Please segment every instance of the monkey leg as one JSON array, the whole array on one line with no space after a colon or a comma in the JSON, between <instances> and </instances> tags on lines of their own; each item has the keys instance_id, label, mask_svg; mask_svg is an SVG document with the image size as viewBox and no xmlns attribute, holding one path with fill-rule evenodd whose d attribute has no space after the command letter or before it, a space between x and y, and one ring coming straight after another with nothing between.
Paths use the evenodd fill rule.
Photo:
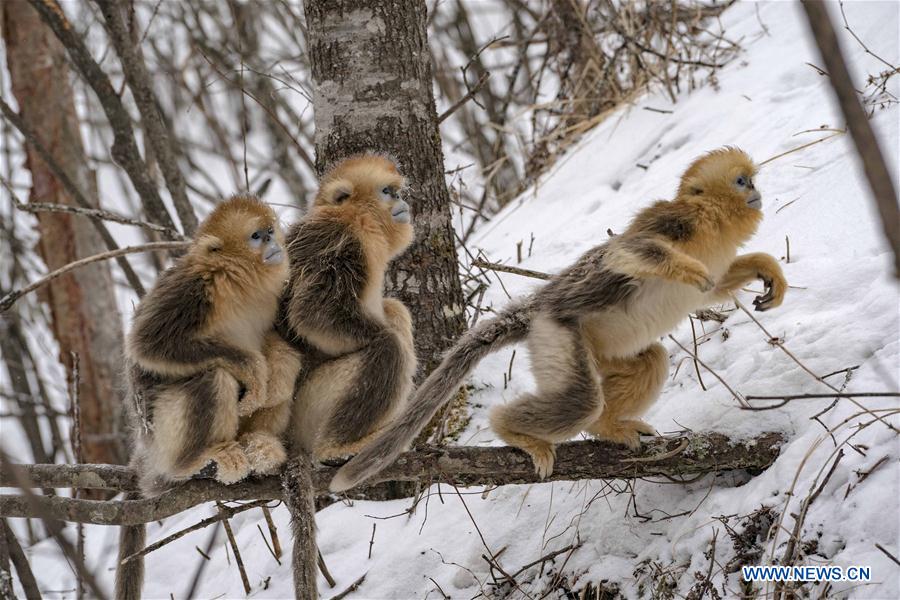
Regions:
<instances>
[{"instance_id":1,"label":"monkey leg","mask_svg":"<svg viewBox=\"0 0 900 600\"><path fill-rule=\"evenodd\" d=\"M491 427L505 442L526 451L532 458L537 472L542 478L552 474L555 458L555 444L570 438L582 431L597 419L603 407L603 395L594 365L580 333L575 325L563 324L548 317L539 315L534 319L528 341L533 372L538 390L532 394L526 394L507 404L495 407L490 414Z\"/></svg>"},{"instance_id":2,"label":"monkey leg","mask_svg":"<svg viewBox=\"0 0 900 600\"><path fill-rule=\"evenodd\" d=\"M196 475L210 463L214 463L215 478L223 483L232 483L244 478L251 468L236 440L238 429L238 396L240 387L237 380L224 370L214 369L197 375L170 387L158 396L154 410L153 435L145 465L166 479L177 481Z\"/></svg>"},{"instance_id":3,"label":"monkey leg","mask_svg":"<svg viewBox=\"0 0 900 600\"><path fill-rule=\"evenodd\" d=\"M292 441L300 447L320 459L340 456L340 448L323 448L323 441L325 426L340 401L350 394L361 369L361 354L357 352L343 357L329 360L319 365L306 375L299 384L294 399L290 430Z\"/></svg>"},{"instance_id":4,"label":"monkey leg","mask_svg":"<svg viewBox=\"0 0 900 600\"><path fill-rule=\"evenodd\" d=\"M383 301L383 306L389 330L393 332L399 345L401 368L396 374L396 381L398 386L395 392L399 402L404 405L412 389L413 379L417 366L417 361L415 349L411 316L406 306L400 301L386 297ZM402 406L396 405L393 410L398 411Z\"/></svg>"},{"instance_id":5,"label":"monkey leg","mask_svg":"<svg viewBox=\"0 0 900 600\"><path fill-rule=\"evenodd\" d=\"M638 418L644 414L657 399L668 373L668 357L664 347L658 343L653 343L635 356L627 358L601 359L599 363L605 407L599 418L585 430L599 438L637 448L640 444L639 434L657 435L656 429Z\"/></svg>"},{"instance_id":6,"label":"monkey leg","mask_svg":"<svg viewBox=\"0 0 900 600\"><path fill-rule=\"evenodd\" d=\"M301 367L301 355L273 331L268 333L265 339L263 352L268 368L268 377L266 405L257 409L250 415L240 419L238 442L250 464L251 471L257 474L274 474L286 459L286 452L281 437L289 423L295 383Z\"/></svg>"},{"instance_id":7,"label":"monkey leg","mask_svg":"<svg viewBox=\"0 0 900 600\"><path fill-rule=\"evenodd\" d=\"M783 301L788 285L781 268L777 261L770 255L763 253L753 253L737 257L731 264L727 272L722 277L711 294L711 302L727 300L730 294L751 281L758 279L763 281L765 288L764 294L759 296L754 299L755 310L763 311L780 306Z\"/></svg>"},{"instance_id":8,"label":"monkey leg","mask_svg":"<svg viewBox=\"0 0 900 600\"><path fill-rule=\"evenodd\" d=\"M257 474L271 474L276 472L286 459L286 452L281 437L290 422L291 406L291 395L287 401L280 404L259 409L248 417L241 418L239 429L238 442L249 462L251 471Z\"/></svg>"},{"instance_id":9,"label":"monkey leg","mask_svg":"<svg viewBox=\"0 0 900 600\"><path fill-rule=\"evenodd\" d=\"M705 265L698 260L680 251L664 240L651 237L640 237L622 241L616 245L611 246L605 261L614 270L636 278L656 277L692 286L703 292L713 289L714 283Z\"/></svg>"}]
</instances>

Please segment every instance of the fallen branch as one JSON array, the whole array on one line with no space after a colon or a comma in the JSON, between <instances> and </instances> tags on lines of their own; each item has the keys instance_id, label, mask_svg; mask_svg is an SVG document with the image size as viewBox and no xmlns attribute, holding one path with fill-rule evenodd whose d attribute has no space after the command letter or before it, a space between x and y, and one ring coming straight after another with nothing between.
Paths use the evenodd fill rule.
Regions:
<instances>
[{"instance_id":1,"label":"fallen branch","mask_svg":"<svg viewBox=\"0 0 900 600\"><path fill-rule=\"evenodd\" d=\"M762 470L776 459L784 439L781 433L769 432L748 440L735 441L720 433L705 433L646 439L639 450L633 451L619 445L593 440L564 443L558 447L554 473L544 481L596 479L624 479L658 476L674 477L736 469ZM160 520L206 502L221 501L283 499L282 482L277 476L248 480L229 486L210 480L193 480L152 498L122 501L97 501L55 496L0 495L0 516L24 518L46 516L65 521L112 525L132 525ZM450 482L463 486L541 483L527 454L512 447L428 447L402 454L396 462L373 478L370 485L386 481L417 481ZM0 479L0 487L14 487L27 478L33 487L83 487L129 491L136 489L136 478L127 468L108 465L8 465ZM316 493L325 493L339 465L318 465L311 471L312 486ZM7 473L16 473L16 479Z\"/></svg>"}]
</instances>

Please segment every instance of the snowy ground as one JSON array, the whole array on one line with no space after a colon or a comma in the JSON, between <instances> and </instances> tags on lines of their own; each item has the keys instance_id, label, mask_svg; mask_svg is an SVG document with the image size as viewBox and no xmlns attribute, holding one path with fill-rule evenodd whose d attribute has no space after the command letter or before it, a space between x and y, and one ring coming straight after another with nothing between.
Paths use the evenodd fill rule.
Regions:
<instances>
[{"instance_id":1,"label":"snowy ground","mask_svg":"<svg viewBox=\"0 0 900 600\"><path fill-rule=\"evenodd\" d=\"M600 583L629 597L682 597L711 569L716 592L724 598L740 595L739 573L723 572L736 553L726 525L741 532L748 514L770 507L782 525L773 539L751 539L764 553L749 564L770 562L783 554L800 502L822 482L839 446L845 453L807 515L800 536L809 554L800 564L869 565L873 571L871 584L837 583L814 594L875 598L900 598L900 568L875 545L899 557L900 443L896 434L845 399L817 422L810 418L831 402L805 399L768 412L744 412L721 383L704 371L705 393L687 356L666 338L671 358L670 381L647 419L660 431L720 431L739 438L777 429L790 438L776 464L758 477L707 476L685 486L652 481L554 483L483 490L432 489L427 503L408 516L409 500L332 505L317 515L320 549L338 584L331 590L320 576L320 595L332 596L367 574L352 598L467 598L490 592L493 580L482 554L502 552L498 561L508 574L552 551L580 542L579 548L520 574L514 596L541 597L558 576L572 591ZM518 266L553 273L625 225L632 214L653 200L672 196L680 173L696 155L725 144L739 145L759 162L830 133L813 131L843 125L826 79L807 63L820 64L797 4L738 4L722 16L728 37L741 40L746 52L718 74L718 90L707 86L670 104L662 94L651 94L598 126L539 183L477 232L469 249L481 248L491 260L515 263L517 241L534 239L532 255ZM764 165L758 178L767 217L748 249L786 257L786 238L790 239L790 262L781 262L792 287L782 308L758 316L763 326L815 373L822 375L858 365L848 383L843 372L827 378L833 385L857 392L899 389L900 328L897 284L888 277L890 261L849 137L839 136ZM734 310L724 324L702 323L700 358L741 394L829 392L768 340L768 336L742 312ZM531 386L525 349L518 347L508 388L502 384L512 350L489 357L474 374L473 419L459 441L466 444L496 444L485 420L489 406L510 400ZM257 509L232 520L255 598L284 598L293 595L289 559L277 565L256 529L262 518ZM147 558L146 597L184 597L210 533L194 533ZM897 2L847 2L845 11L856 34L877 54L894 64L900 63ZM50 541L27 550L46 597L73 597L74 577ZM227 561L221 532L198 592L198 597L244 597L237 569ZM111 586L116 543L114 528L87 527L88 563L96 566L103 585ZM877 112L872 122L896 172L900 111L897 105ZM842 30L840 35L858 82L885 68ZM493 285L483 301L496 306L529 291L536 281L502 274L503 286ZM150 527L151 542L191 524L211 512L207 506ZM273 511L287 552L290 544L286 510ZM894 409L897 400L865 398L861 402L868 410ZM672 333L683 344L693 343L689 323ZM900 428L897 414L884 413L887 421ZM671 114L648 111L645 107L672 110ZM899 76L890 89L897 96Z\"/></svg>"}]
</instances>

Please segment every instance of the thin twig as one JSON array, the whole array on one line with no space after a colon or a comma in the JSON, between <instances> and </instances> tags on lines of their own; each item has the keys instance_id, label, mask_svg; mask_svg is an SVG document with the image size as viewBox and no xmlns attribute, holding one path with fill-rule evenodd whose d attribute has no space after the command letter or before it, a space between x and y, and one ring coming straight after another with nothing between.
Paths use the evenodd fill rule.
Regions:
<instances>
[{"instance_id":1,"label":"thin twig","mask_svg":"<svg viewBox=\"0 0 900 600\"><path fill-rule=\"evenodd\" d=\"M322 554L320 550L317 549L317 563L319 570L328 583L329 587L334 588L336 584L336 582L329 570Z\"/></svg>"},{"instance_id":2,"label":"thin twig","mask_svg":"<svg viewBox=\"0 0 900 600\"><path fill-rule=\"evenodd\" d=\"M276 527L269 508L267 505L263 505L262 510L264 518L268 527L273 547L273 553L277 561L282 555L282 550Z\"/></svg>"},{"instance_id":3,"label":"thin twig","mask_svg":"<svg viewBox=\"0 0 900 600\"><path fill-rule=\"evenodd\" d=\"M266 504L269 500L258 500L242 505L230 507L220 505L219 511L216 515L206 518L188 527L178 531L147 546L141 550L122 559L120 564L124 565L134 559L148 554L163 547L192 532L217 523L240 513Z\"/></svg>"},{"instance_id":4,"label":"thin twig","mask_svg":"<svg viewBox=\"0 0 900 600\"><path fill-rule=\"evenodd\" d=\"M454 113L464 104L476 94L483 87L490 77L490 72L484 72L474 86L461 98L441 114L437 119L437 123L440 124Z\"/></svg>"},{"instance_id":5,"label":"thin twig","mask_svg":"<svg viewBox=\"0 0 900 600\"><path fill-rule=\"evenodd\" d=\"M239 571L245 594L250 594L251 588L238 545L237 545L228 516L223 516L222 522L227 536L228 541L235 559L236 564ZM225 508L220 502L216 502L220 513L224 513Z\"/></svg>"},{"instance_id":6,"label":"thin twig","mask_svg":"<svg viewBox=\"0 0 900 600\"><path fill-rule=\"evenodd\" d=\"M347 588L343 591L336 595L329 600L341 600L353 592L357 590L364 581L366 577L367 573L365 573L361 576Z\"/></svg>"},{"instance_id":7,"label":"thin twig","mask_svg":"<svg viewBox=\"0 0 900 600\"><path fill-rule=\"evenodd\" d=\"M45 276L21 289L10 292L0 300L0 313L5 312L21 297L36 290L57 278L69 272L89 264L124 255L159 250L185 249L190 243L185 241L167 241L165 242L154 242L137 246L130 246L94 255L75 261L49 273Z\"/></svg>"},{"instance_id":8,"label":"thin twig","mask_svg":"<svg viewBox=\"0 0 900 600\"><path fill-rule=\"evenodd\" d=\"M838 394L843 392L829 383L819 376L803 363L789 350L781 340L769 333L756 317L732 294L731 297L737 307L743 311L763 332L767 337L768 341L777 347L802 369L815 379ZM865 411L894 432L900 433L896 428L881 417L860 403L851 396L847 396L848 400L862 410Z\"/></svg>"},{"instance_id":9,"label":"thin twig","mask_svg":"<svg viewBox=\"0 0 900 600\"><path fill-rule=\"evenodd\" d=\"M6 180L0 175L0 183L12 194L13 202L17 209L34 214L43 212L66 213L114 222L121 224L135 226L167 235L176 240L186 240L187 238L181 233L156 224L127 217L104 209L94 208L87 208L62 204L33 202L23 203Z\"/></svg>"},{"instance_id":10,"label":"thin twig","mask_svg":"<svg viewBox=\"0 0 900 600\"><path fill-rule=\"evenodd\" d=\"M485 269L513 274L543 280L548 280L552 278L552 275L537 271L509 266L498 263L488 262L480 259L476 259L471 262L472 266Z\"/></svg>"},{"instance_id":11,"label":"thin twig","mask_svg":"<svg viewBox=\"0 0 900 600\"><path fill-rule=\"evenodd\" d=\"M702 366L714 376L732 395L742 407L748 406L746 400L735 391L726 381L694 354L679 342L670 334L667 336L681 349L687 354L692 357Z\"/></svg>"}]
</instances>

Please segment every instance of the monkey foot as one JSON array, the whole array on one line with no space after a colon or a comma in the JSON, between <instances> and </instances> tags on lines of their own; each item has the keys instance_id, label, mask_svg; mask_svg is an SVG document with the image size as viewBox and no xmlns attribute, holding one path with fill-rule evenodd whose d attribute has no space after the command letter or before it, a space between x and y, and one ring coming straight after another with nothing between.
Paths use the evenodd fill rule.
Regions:
<instances>
[{"instance_id":1,"label":"monkey foot","mask_svg":"<svg viewBox=\"0 0 900 600\"><path fill-rule=\"evenodd\" d=\"M640 447L640 434L653 435L658 435L654 427L643 421L638 419L626 419L613 422L604 422L593 427L588 432L598 438L604 440L625 445L632 449L636 449Z\"/></svg>"},{"instance_id":2,"label":"monkey foot","mask_svg":"<svg viewBox=\"0 0 900 600\"><path fill-rule=\"evenodd\" d=\"M530 441L527 446L522 448L525 451L531 456L535 469L536 474L543 480L553 472L556 454L556 449L555 445L541 440Z\"/></svg>"},{"instance_id":3,"label":"monkey foot","mask_svg":"<svg viewBox=\"0 0 900 600\"><path fill-rule=\"evenodd\" d=\"M235 483L243 479L249 475L250 471L250 464L242 449L237 442L226 442L213 447L209 453L209 460L215 464L215 471L214 478L218 481L227 485Z\"/></svg>"},{"instance_id":4,"label":"monkey foot","mask_svg":"<svg viewBox=\"0 0 900 600\"><path fill-rule=\"evenodd\" d=\"M252 472L258 474L271 474L276 472L286 460L286 453L283 445L279 439L271 434L255 432L242 435L239 440L240 445L248 461Z\"/></svg>"}]
</instances>

